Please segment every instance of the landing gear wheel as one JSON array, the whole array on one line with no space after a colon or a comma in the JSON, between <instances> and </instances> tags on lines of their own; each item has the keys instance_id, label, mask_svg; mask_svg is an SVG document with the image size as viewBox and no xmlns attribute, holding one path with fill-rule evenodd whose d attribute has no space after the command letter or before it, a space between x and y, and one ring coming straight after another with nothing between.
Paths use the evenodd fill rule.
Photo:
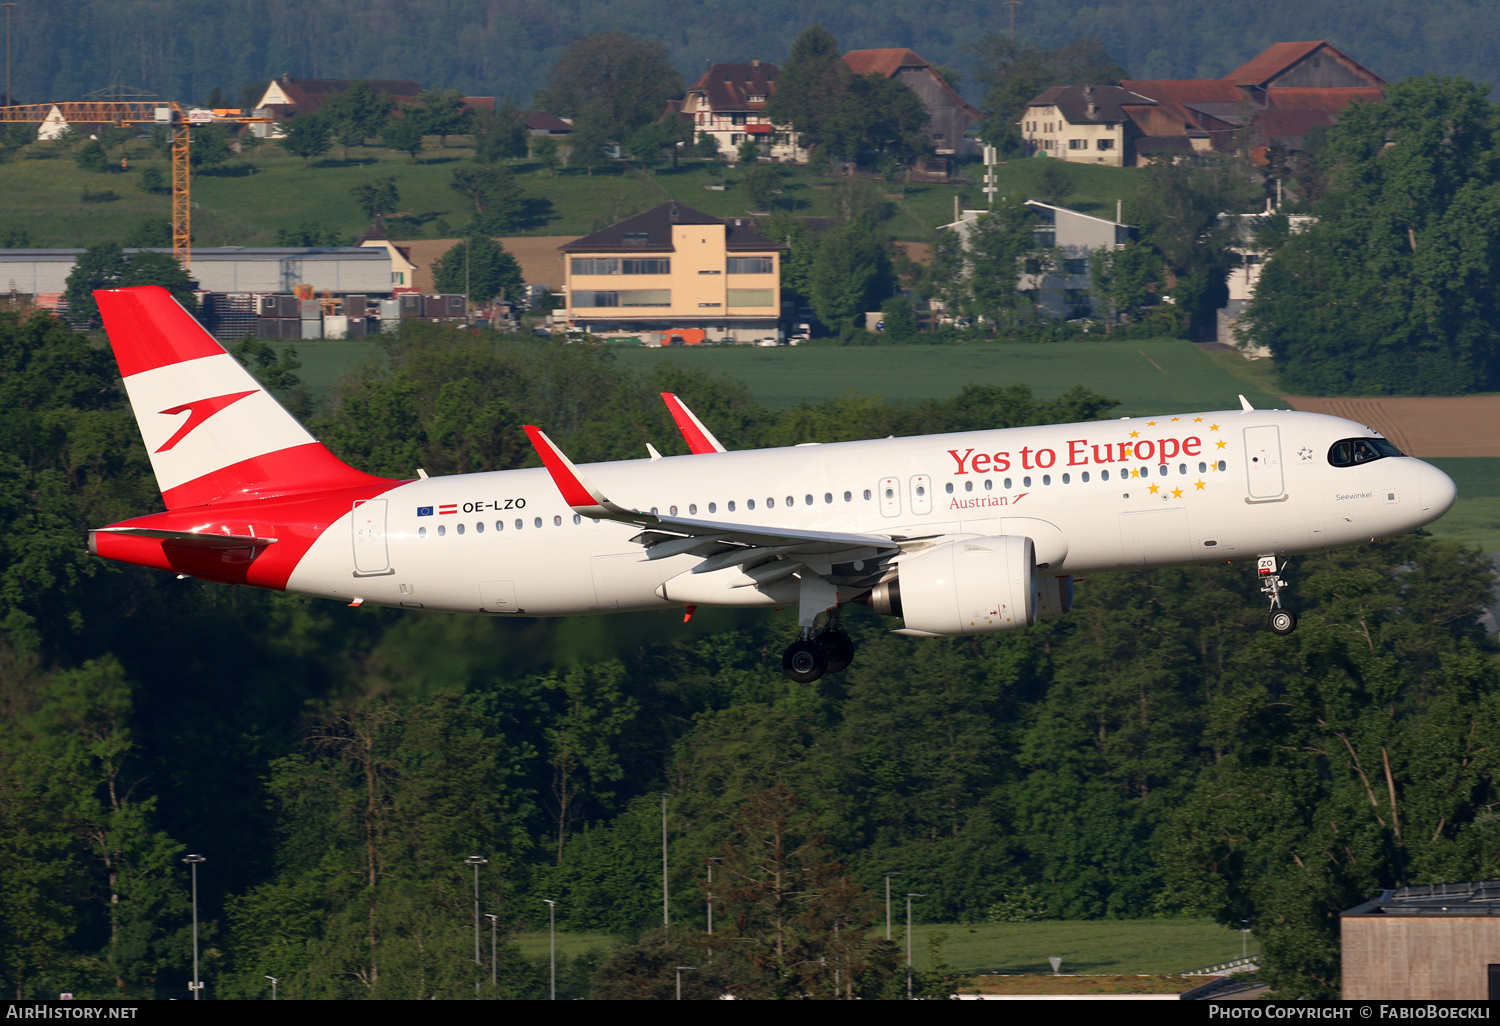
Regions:
<instances>
[{"instance_id":1,"label":"landing gear wheel","mask_svg":"<svg viewBox=\"0 0 1500 1026\"><path fill-rule=\"evenodd\" d=\"M1269 625L1271 630L1278 635L1289 635L1294 631L1297 625L1297 616L1293 611L1285 609L1273 609L1269 616Z\"/></svg>"},{"instance_id":2,"label":"landing gear wheel","mask_svg":"<svg viewBox=\"0 0 1500 1026\"><path fill-rule=\"evenodd\" d=\"M852 661L854 654L854 646L848 634L840 630L830 630L823 633L817 640L821 645L826 658L826 672L835 673L846 669Z\"/></svg>"},{"instance_id":3,"label":"landing gear wheel","mask_svg":"<svg viewBox=\"0 0 1500 1026\"><path fill-rule=\"evenodd\" d=\"M783 661L783 670L793 682L804 684L818 680L828 670L828 660L821 642L804 638L794 643L785 650Z\"/></svg>"}]
</instances>

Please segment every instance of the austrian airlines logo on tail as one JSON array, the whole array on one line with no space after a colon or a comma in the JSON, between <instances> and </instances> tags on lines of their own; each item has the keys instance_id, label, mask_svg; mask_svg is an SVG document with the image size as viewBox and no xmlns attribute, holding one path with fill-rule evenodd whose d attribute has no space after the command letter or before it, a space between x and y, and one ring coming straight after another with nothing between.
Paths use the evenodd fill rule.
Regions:
<instances>
[{"instance_id":1,"label":"austrian airlines logo on tail","mask_svg":"<svg viewBox=\"0 0 1500 1026\"><path fill-rule=\"evenodd\" d=\"M237 401L255 393L256 389L243 391L199 400L160 411L161 415L176 415L186 411L190 412L188 418L166 442L154 452L160 453L171 450L182 439L215 414Z\"/></svg>"}]
</instances>

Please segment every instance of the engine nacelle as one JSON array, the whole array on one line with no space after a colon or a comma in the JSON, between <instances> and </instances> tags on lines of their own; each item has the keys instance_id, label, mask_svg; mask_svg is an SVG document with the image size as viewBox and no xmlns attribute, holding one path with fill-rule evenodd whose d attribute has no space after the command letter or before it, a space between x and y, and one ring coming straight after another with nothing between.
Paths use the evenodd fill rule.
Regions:
<instances>
[{"instance_id":1,"label":"engine nacelle","mask_svg":"<svg viewBox=\"0 0 1500 1026\"><path fill-rule=\"evenodd\" d=\"M1037 616L1037 586L1034 545L1030 538L1021 536L977 537L944 544L900 560L896 579L876 589L869 601L877 611L903 616L906 630L931 635L970 635L1031 627Z\"/></svg>"}]
</instances>

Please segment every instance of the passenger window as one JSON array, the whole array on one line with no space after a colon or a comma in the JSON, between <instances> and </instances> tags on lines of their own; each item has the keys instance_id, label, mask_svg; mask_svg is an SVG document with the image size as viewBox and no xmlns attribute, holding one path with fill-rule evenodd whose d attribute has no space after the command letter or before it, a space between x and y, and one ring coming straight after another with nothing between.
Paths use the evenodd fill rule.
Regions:
<instances>
[{"instance_id":1,"label":"passenger window","mask_svg":"<svg viewBox=\"0 0 1500 1026\"><path fill-rule=\"evenodd\" d=\"M562 526L562 517L559 515L554 515L554 526Z\"/></svg>"},{"instance_id":2,"label":"passenger window","mask_svg":"<svg viewBox=\"0 0 1500 1026\"><path fill-rule=\"evenodd\" d=\"M444 537L446 534L446 530L445 526L440 525L437 529L437 533L439 537Z\"/></svg>"},{"instance_id":3,"label":"passenger window","mask_svg":"<svg viewBox=\"0 0 1500 1026\"><path fill-rule=\"evenodd\" d=\"M863 492L863 497L865 501L871 500L872 496L871 490L865 489Z\"/></svg>"},{"instance_id":4,"label":"passenger window","mask_svg":"<svg viewBox=\"0 0 1500 1026\"><path fill-rule=\"evenodd\" d=\"M1070 483L1070 475L1065 472L1062 476L1062 483L1065 485Z\"/></svg>"},{"instance_id":5,"label":"passenger window","mask_svg":"<svg viewBox=\"0 0 1500 1026\"><path fill-rule=\"evenodd\" d=\"M476 533L482 534L485 528L483 522L479 522L475 524L475 529Z\"/></svg>"},{"instance_id":6,"label":"passenger window","mask_svg":"<svg viewBox=\"0 0 1500 1026\"><path fill-rule=\"evenodd\" d=\"M972 481L965 481L965 492L972 492L974 487Z\"/></svg>"},{"instance_id":7,"label":"passenger window","mask_svg":"<svg viewBox=\"0 0 1500 1026\"><path fill-rule=\"evenodd\" d=\"M812 505L814 501L814 496L808 493L805 497L805 505Z\"/></svg>"},{"instance_id":8,"label":"passenger window","mask_svg":"<svg viewBox=\"0 0 1500 1026\"><path fill-rule=\"evenodd\" d=\"M577 514L574 514L573 519L573 523L575 526L581 524L581 515Z\"/></svg>"},{"instance_id":9,"label":"passenger window","mask_svg":"<svg viewBox=\"0 0 1500 1026\"><path fill-rule=\"evenodd\" d=\"M514 526L516 530L520 530L524 527L523 520L517 518L514 522Z\"/></svg>"},{"instance_id":10,"label":"passenger window","mask_svg":"<svg viewBox=\"0 0 1500 1026\"><path fill-rule=\"evenodd\" d=\"M1090 480L1090 473L1086 471L1081 473L1081 483L1088 483Z\"/></svg>"},{"instance_id":11,"label":"passenger window","mask_svg":"<svg viewBox=\"0 0 1500 1026\"><path fill-rule=\"evenodd\" d=\"M710 514L716 513L716 503L710 502L708 505L708 510Z\"/></svg>"},{"instance_id":12,"label":"passenger window","mask_svg":"<svg viewBox=\"0 0 1500 1026\"><path fill-rule=\"evenodd\" d=\"M1101 481L1108 481L1110 477L1110 474L1108 470L1101 470Z\"/></svg>"},{"instance_id":13,"label":"passenger window","mask_svg":"<svg viewBox=\"0 0 1500 1026\"><path fill-rule=\"evenodd\" d=\"M1201 461L1198 467L1198 472L1202 474L1207 472L1207 464Z\"/></svg>"},{"instance_id":14,"label":"passenger window","mask_svg":"<svg viewBox=\"0 0 1500 1026\"><path fill-rule=\"evenodd\" d=\"M1023 477L1023 486L1029 488L1032 484L1032 480L1030 476Z\"/></svg>"},{"instance_id":15,"label":"passenger window","mask_svg":"<svg viewBox=\"0 0 1500 1026\"><path fill-rule=\"evenodd\" d=\"M462 536L465 532L465 525L461 523L456 525L456 531L458 535Z\"/></svg>"},{"instance_id":16,"label":"passenger window","mask_svg":"<svg viewBox=\"0 0 1500 1026\"><path fill-rule=\"evenodd\" d=\"M843 499L846 503L852 501L852 493L846 490L843 494Z\"/></svg>"},{"instance_id":17,"label":"passenger window","mask_svg":"<svg viewBox=\"0 0 1500 1026\"><path fill-rule=\"evenodd\" d=\"M833 497L832 493L825 493L825 499L824 497L825 504L831 504L833 501Z\"/></svg>"},{"instance_id":18,"label":"passenger window","mask_svg":"<svg viewBox=\"0 0 1500 1026\"><path fill-rule=\"evenodd\" d=\"M774 497L768 497L766 500L766 505L767 509L775 507L775 501Z\"/></svg>"},{"instance_id":19,"label":"passenger window","mask_svg":"<svg viewBox=\"0 0 1500 1026\"><path fill-rule=\"evenodd\" d=\"M1051 479L1050 475L1043 475L1043 485L1051 485Z\"/></svg>"},{"instance_id":20,"label":"passenger window","mask_svg":"<svg viewBox=\"0 0 1500 1026\"><path fill-rule=\"evenodd\" d=\"M945 492L948 494L954 494L954 487L952 482L948 482L945 486Z\"/></svg>"},{"instance_id":21,"label":"passenger window","mask_svg":"<svg viewBox=\"0 0 1500 1026\"><path fill-rule=\"evenodd\" d=\"M678 511L677 506L673 505L669 507L669 515L676 517Z\"/></svg>"},{"instance_id":22,"label":"passenger window","mask_svg":"<svg viewBox=\"0 0 1500 1026\"><path fill-rule=\"evenodd\" d=\"M1225 461L1222 460L1217 463L1217 469L1220 471L1224 471L1227 469L1227 465Z\"/></svg>"},{"instance_id":23,"label":"passenger window","mask_svg":"<svg viewBox=\"0 0 1500 1026\"><path fill-rule=\"evenodd\" d=\"M427 529L425 526L418 529L418 537L424 540L427 536Z\"/></svg>"},{"instance_id":24,"label":"passenger window","mask_svg":"<svg viewBox=\"0 0 1500 1026\"><path fill-rule=\"evenodd\" d=\"M538 517L534 517L534 527L538 528L542 527L542 518ZM653 513L655 512L653 509Z\"/></svg>"},{"instance_id":25,"label":"passenger window","mask_svg":"<svg viewBox=\"0 0 1500 1026\"><path fill-rule=\"evenodd\" d=\"M1012 479L1006 478L1003 482L1003 486L1006 491L1011 490L1012 486Z\"/></svg>"},{"instance_id":26,"label":"passenger window","mask_svg":"<svg viewBox=\"0 0 1500 1026\"><path fill-rule=\"evenodd\" d=\"M794 496L787 496L785 499L785 507L791 508L794 504Z\"/></svg>"},{"instance_id":27,"label":"passenger window","mask_svg":"<svg viewBox=\"0 0 1500 1026\"><path fill-rule=\"evenodd\" d=\"M752 500L747 500L747 510L755 510L755 500L751 499Z\"/></svg>"},{"instance_id":28,"label":"passenger window","mask_svg":"<svg viewBox=\"0 0 1500 1026\"><path fill-rule=\"evenodd\" d=\"M1186 464L1180 464L1178 471L1180 475L1185 475L1188 469Z\"/></svg>"},{"instance_id":29,"label":"passenger window","mask_svg":"<svg viewBox=\"0 0 1500 1026\"><path fill-rule=\"evenodd\" d=\"M690 504L688 509L689 511L689 515L697 515L697 504Z\"/></svg>"},{"instance_id":30,"label":"passenger window","mask_svg":"<svg viewBox=\"0 0 1500 1026\"><path fill-rule=\"evenodd\" d=\"M504 521L497 520L494 526L496 531L500 532L504 530Z\"/></svg>"},{"instance_id":31,"label":"passenger window","mask_svg":"<svg viewBox=\"0 0 1500 1026\"><path fill-rule=\"evenodd\" d=\"M985 479L984 483L984 487L986 491L992 490L993 486L993 481L990 479Z\"/></svg>"}]
</instances>

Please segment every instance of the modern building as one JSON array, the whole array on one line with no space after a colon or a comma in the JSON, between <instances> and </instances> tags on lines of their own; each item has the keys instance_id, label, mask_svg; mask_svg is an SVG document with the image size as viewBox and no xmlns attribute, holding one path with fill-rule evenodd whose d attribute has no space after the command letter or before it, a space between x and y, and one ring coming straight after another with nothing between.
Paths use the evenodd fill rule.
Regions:
<instances>
[{"instance_id":1,"label":"modern building","mask_svg":"<svg viewBox=\"0 0 1500 1026\"><path fill-rule=\"evenodd\" d=\"M1500 881L1403 887L1384 891L1377 897L1341 914L1342 997L1346 1000L1500 1000Z\"/></svg>"},{"instance_id":2,"label":"modern building","mask_svg":"<svg viewBox=\"0 0 1500 1026\"><path fill-rule=\"evenodd\" d=\"M761 236L746 218L719 219L677 202L669 202L559 247L566 260L566 318L571 325L596 333L662 331L677 328L704 329L709 339L749 340L779 334L781 245Z\"/></svg>"},{"instance_id":3,"label":"modern building","mask_svg":"<svg viewBox=\"0 0 1500 1026\"><path fill-rule=\"evenodd\" d=\"M385 248L218 247L193 249L191 273L201 291L228 293L290 293L300 284L321 292L371 294L392 294L392 259ZM0 249L0 291L33 296L63 292L81 249ZM154 249L146 251L170 254L171 249ZM125 248L126 255L142 251Z\"/></svg>"},{"instance_id":4,"label":"modern building","mask_svg":"<svg viewBox=\"0 0 1500 1026\"><path fill-rule=\"evenodd\" d=\"M695 136L708 135L718 143L720 154L735 160L738 149L747 138L756 139L762 156L788 161L805 159L806 154L797 147L795 137L787 128L774 126L766 113L766 106L774 91L779 69L775 64L754 60L748 63L715 63L687 90L678 110L693 121Z\"/></svg>"},{"instance_id":5,"label":"modern building","mask_svg":"<svg viewBox=\"0 0 1500 1026\"><path fill-rule=\"evenodd\" d=\"M967 138L967 130L980 119L980 111L965 101L941 76L931 64L909 49L902 48L851 51L844 56L845 62L856 75L876 74L898 81L912 89L927 109L929 117L926 133L935 153L940 156L963 156L975 151L975 143Z\"/></svg>"},{"instance_id":6,"label":"modern building","mask_svg":"<svg viewBox=\"0 0 1500 1026\"><path fill-rule=\"evenodd\" d=\"M1259 278L1271 254L1255 242L1255 230L1259 221L1274 212L1269 201L1265 213L1243 215L1221 214L1219 218L1234 221L1236 228L1236 240L1229 248L1232 265L1226 284L1228 293L1226 305L1218 311L1216 341L1237 347L1248 360L1271 356L1269 349L1252 345L1242 339L1236 329L1238 323L1253 301ZM1288 215L1289 229L1294 234L1304 230L1317 220L1313 215Z\"/></svg>"},{"instance_id":7,"label":"modern building","mask_svg":"<svg viewBox=\"0 0 1500 1026\"><path fill-rule=\"evenodd\" d=\"M1093 318L1104 314L1094 308L1092 258L1096 251L1120 249L1133 235L1136 229L1128 224L1029 199L1026 204L1039 216L1034 232L1034 250L1053 253L1054 259L1045 274L1021 275L1016 290L1024 292L1036 291L1039 309L1052 317L1063 319ZM937 231L956 231L967 249L969 236L986 210L963 210L959 220L939 227Z\"/></svg>"}]
</instances>

